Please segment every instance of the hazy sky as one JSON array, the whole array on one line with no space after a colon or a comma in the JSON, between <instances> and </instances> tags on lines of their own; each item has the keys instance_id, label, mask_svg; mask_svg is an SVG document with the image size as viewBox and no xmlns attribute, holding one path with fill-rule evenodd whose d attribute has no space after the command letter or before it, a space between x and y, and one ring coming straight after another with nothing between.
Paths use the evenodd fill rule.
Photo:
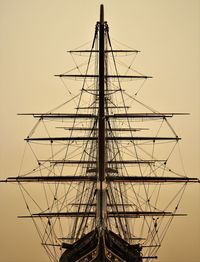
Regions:
<instances>
[{"instance_id":1,"label":"hazy sky","mask_svg":"<svg viewBox=\"0 0 200 262\"><path fill-rule=\"evenodd\" d=\"M32 120L17 116L18 112L45 112L64 101L65 90L54 74L63 72L73 67L73 62L66 51L82 44L92 39L95 24L99 17L99 6L102 2L105 7L105 18L109 24L111 37L142 51L136 62L136 68L148 75L154 75L153 79L146 84L142 94L143 101L162 112L190 112L191 116L181 117L177 122L175 128L183 139L181 146L186 172L191 177L200 177L200 33L200 0L109 0L105 1L87 0L0 0L0 87L1 95L0 112L1 116L0 163L0 177L17 176L25 142L23 141L33 124ZM44 251L40 245L39 240L31 221L17 219L17 215L25 214L26 212L18 187L14 185L0 185L0 210L1 214L0 223L0 262L44 262L48 261ZM182 205L182 210L190 215L186 217L177 219L170 229L168 234L158 255L160 262L200 262L200 185L189 185L185 194Z\"/></svg>"}]
</instances>

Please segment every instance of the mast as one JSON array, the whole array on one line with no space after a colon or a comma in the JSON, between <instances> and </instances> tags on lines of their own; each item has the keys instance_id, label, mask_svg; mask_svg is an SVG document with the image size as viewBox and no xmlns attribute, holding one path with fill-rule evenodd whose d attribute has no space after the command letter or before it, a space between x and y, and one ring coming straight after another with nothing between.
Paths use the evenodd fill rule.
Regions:
<instances>
[{"instance_id":1,"label":"mast","mask_svg":"<svg viewBox=\"0 0 200 262\"><path fill-rule=\"evenodd\" d=\"M105 178L105 122L104 101L104 8L102 4L100 7L100 12L99 33L99 104L98 125L99 125L98 132L98 165L97 163L98 168L98 172L97 193L97 218L99 225L100 229L104 226L106 206L106 198L105 193L106 195L105 188L104 189L103 186Z\"/></svg>"}]
</instances>

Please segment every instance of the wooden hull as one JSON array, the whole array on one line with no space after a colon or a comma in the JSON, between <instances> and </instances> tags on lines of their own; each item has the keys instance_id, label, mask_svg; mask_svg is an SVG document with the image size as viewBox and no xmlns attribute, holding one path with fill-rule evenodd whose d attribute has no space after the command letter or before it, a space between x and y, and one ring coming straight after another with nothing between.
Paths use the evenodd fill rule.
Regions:
<instances>
[{"instance_id":1,"label":"wooden hull","mask_svg":"<svg viewBox=\"0 0 200 262\"><path fill-rule=\"evenodd\" d=\"M100 232L98 229L95 229L77 241L73 244L69 245L64 243L62 247L66 249L60 258L60 262L87 262L85 261L104 262L115 261L122 262L142 262L142 257L140 252L142 248L138 245L130 245L120 237L112 231L104 230Z\"/></svg>"}]
</instances>

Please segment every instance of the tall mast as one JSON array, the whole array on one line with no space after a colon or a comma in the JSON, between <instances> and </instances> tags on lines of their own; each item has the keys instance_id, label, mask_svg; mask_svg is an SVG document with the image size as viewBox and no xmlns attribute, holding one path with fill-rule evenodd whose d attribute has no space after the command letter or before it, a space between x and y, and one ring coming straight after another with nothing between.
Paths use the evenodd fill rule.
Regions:
<instances>
[{"instance_id":1,"label":"tall mast","mask_svg":"<svg viewBox=\"0 0 200 262\"><path fill-rule=\"evenodd\" d=\"M98 132L98 174L97 195L97 219L99 220L99 224L100 228L102 228L105 220L106 206L106 202L105 204L106 199L105 194L106 194L105 190L106 190L103 186L105 179L105 118L104 105L105 101L104 96L104 8L102 4L100 7L100 12L99 33L99 104L98 125L99 125Z\"/></svg>"}]
</instances>

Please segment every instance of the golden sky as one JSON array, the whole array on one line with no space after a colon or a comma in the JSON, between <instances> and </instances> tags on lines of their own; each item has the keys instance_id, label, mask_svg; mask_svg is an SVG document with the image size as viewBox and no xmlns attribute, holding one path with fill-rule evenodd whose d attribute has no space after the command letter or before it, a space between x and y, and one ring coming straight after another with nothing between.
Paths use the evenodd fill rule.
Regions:
<instances>
[{"instance_id":1,"label":"golden sky","mask_svg":"<svg viewBox=\"0 0 200 262\"><path fill-rule=\"evenodd\" d=\"M45 112L64 101L64 89L60 82L52 75L66 71L73 66L73 62L66 51L82 44L92 39L96 21L99 19L99 5L104 3L105 11L105 18L109 24L111 37L142 51L136 61L136 68L140 71L155 77L147 83L142 91L143 101L162 112L188 112L192 115L181 117L175 124L175 128L182 139L181 148L185 168L189 177L200 177L200 0L104 0L100 1L92 0L0 0L0 85L1 95L0 112L1 116L0 163L1 179L10 176L17 176L25 142L23 141L33 124L32 119L16 116L20 112ZM17 215L26 213L23 201L17 185L0 184L0 210L1 214L0 225L0 262L44 262L49 261L40 245L39 240L31 221L17 219ZM182 210L190 215L178 219L171 227L159 253L159 262L199 262L200 256L200 185L189 185L183 199Z\"/></svg>"}]
</instances>

